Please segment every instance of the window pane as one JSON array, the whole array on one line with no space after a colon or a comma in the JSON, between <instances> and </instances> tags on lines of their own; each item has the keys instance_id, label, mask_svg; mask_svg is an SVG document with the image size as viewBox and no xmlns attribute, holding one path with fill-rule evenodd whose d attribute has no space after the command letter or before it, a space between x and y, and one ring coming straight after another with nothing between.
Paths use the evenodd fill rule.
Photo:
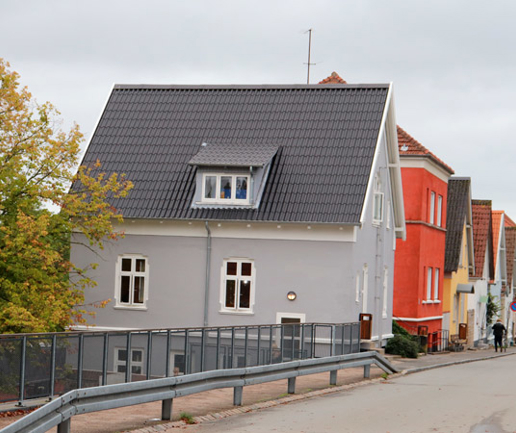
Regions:
<instances>
[{"instance_id":1,"label":"window pane","mask_svg":"<svg viewBox=\"0 0 516 433\"><path fill-rule=\"evenodd\" d=\"M251 263L245 263L245 262L241 264L241 275L244 276L251 276L251 271L252 267Z\"/></svg>"},{"instance_id":2,"label":"window pane","mask_svg":"<svg viewBox=\"0 0 516 433\"><path fill-rule=\"evenodd\" d=\"M244 281L240 281L240 291L239 308L250 308L250 300L251 282L248 280Z\"/></svg>"},{"instance_id":3,"label":"window pane","mask_svg":"<svg viewBox=\"0 0 516 433\"><path fill-rule=\"evenodd\" d=\"M427 271L427 299L430 300L431 298L432 280L432 269L430 266Z\"/></svg>"},{"instance_id":4,"label":"window pane","mask_svg":"<svg viewBox=\"0 0 516 433\"><path fill-rule=\"evenodd\" d=\"M223 199L231 199L232 177L228 176L222 176L221 179L221 183L220 198Z\"/></svg>"},{"instance_id":5,"label":"window pane","mask_svg":"<svg viewBox=\"0 0 516 433\"><path fill-rule=\"evenodd\" d=\"M436 268L435 270L434 289L434 299L437 300L439 299L439 268Z\"/></svg>"},{"instance_id":6,"label":"window pane","mask_svg":"<svg viewBox=\"0 0 516 433\"><path fill-rule=\"evenodd\" d=\"M122 261L122 271L125 271L130 272L131 270L131 264L132 260L128 258L123 258Z\"/></svg>"},{"instance_id":7,"label":"window pane","mask_svg":"<svg viewBox=\"0 0 516 433\"><path fill-rule=\"evenodd\" d=\"M132 351L132 361L135 362L142 362L143 356L143 352L140 350L136 350Z\"/></svg>"},{"instance_id":8,"label":"window pane","mask_svg":"<svg viewBox=\"0 0 516 433\"><path fill-rule=\"evenodd\" d=\"M117 372L121 373L125 373L126 369L126 365L118 365L117 368Z\"/></svg>"},{"instance_id":9,"label":"window pane","mask_svg":"<svg viewBox=\"0 0 516 433\"><path fill-rule=\"evenodd\" d=\"M145 272L145 259L137 259L136 262L136 271L139 272Z\"/></svg>"},{"instance_id":10,"label":"window pane","mask_svg":"<svg viewBox=\"0 0 516 433\"><path fill-rule=\"evenodd\" d=\"M134 277L134 297L133 302L136 303L143 303L144 295L144 277L143 277L138 276Z\"/></svg>"},{"instance_id":11,"label":"window pane","mask_svg":"<svg viewBox=\"0 0 516 433\"><path fill-rule=\"evenodd\" d=\"M207 198L215 199L216 197L216 176L206 176L205 179L205 186L204 197Z\"/></svg>"},{"instance_id":12,"label":"window pane","mask_svg":"<svg viewBox=\"0 0 516 433\"><path fill-rule=\"evenodd\" d=\"M121 361L126 361L127 359L127 351L125 350L118 350L118 360Z\"/></svg>"},{"instance_id":13,"label":"window pane","mask_svg":"<svg viewBox=\"0 0 516 433\"><path fill-rule=\"evenodd\" d=\"M142 367L140 366L131 366L132 373L135 374L142 374Z\"/></svg>"},{"instance_id":14,"label":"window pane","mask_svg":"<svg viewBox=\"0 0 516 433\"><path fill-rule=\"evenodd\" d=\"M247 199L247 177L237 177L236 180L236 199L243 199L243 200Z\"/></svg>"},{"instance_id":15,"label":"window pane","mask_svg":"<svg viewBox=\"0 0 516 433\"><path fill-rule=\"evenodd\" d=\"M229 275L237 275L237 263L235 262L227 262L227 269L226 274Z\"/></svg>"},{"instance_id":16,"label":"window pane","mask_svg":"<svg viewBox=\"0 0 516 433\"><path fill-rule=\"evenodd\" d=\"M226 283L226 293L225 306L228 308L235 308L235 301L236 281L234 280L227 280Z\"/></svg>"},{"instance_id":17,"label":"window pane","mask_svg":"<svg viewBox=\"0 0 516 433\"><path fill-rule=\"evenodd\" d=\"M121 285L120 302L125 303L129 303L130 301L130 284L131 278L132 277L123 275L122 277L121 275Z\"/></svg>"},{"instance_id":18,"label":"window pane","mask_svg":"<svg viewBox=\"0 0 516 433\"><path fill-rule=\"evenodd\" d=\"M175 354L174 357L174 367L177 368L179 373L185 373L185 359L184 355Z\"/></svg>"}]
</instances>

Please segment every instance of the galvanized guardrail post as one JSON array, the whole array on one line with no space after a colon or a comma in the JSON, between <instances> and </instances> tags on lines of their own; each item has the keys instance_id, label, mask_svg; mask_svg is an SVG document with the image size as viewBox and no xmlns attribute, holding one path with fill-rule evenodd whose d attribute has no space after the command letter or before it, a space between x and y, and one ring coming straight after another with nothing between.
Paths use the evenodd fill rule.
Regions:
<instances>
[{"instance_id":1,"label":"galvanized guardrail post","mask_svg":"<svg viewBox=\"0 0 516 433\"><path fill-rule=\"evenodd\" d=\"M23 406L25 390L25 377L26 359L26 355L27 337L23 335L22 339L21 348L20 375L19 390L19 401L17 406Z\"/></svg>"},{"instance_id":2,"label":"galvanized guardrail post","mask_svg":"<svg viewBox=\"0 0 516 433\"><path fill-rule=\"evenodd\" d=\"M55 380L56 358L56 351L57 339L57 335L54 334L52 337L51 352L50 375L49 399L51 400L53 398L55 391Z\"/></svg>"},{"instance_id":3,"label":"galvanized guardrail post","mask_svg":"<svg viewBox=\"0 0 516 433\"><path fill-rule=\"evenodd\" d=\"M106 332L103 336L103 348L102 369L102 385L107 385L107 381L108 361L109 337L109 334Z\"/></svg>"}]
</instances>

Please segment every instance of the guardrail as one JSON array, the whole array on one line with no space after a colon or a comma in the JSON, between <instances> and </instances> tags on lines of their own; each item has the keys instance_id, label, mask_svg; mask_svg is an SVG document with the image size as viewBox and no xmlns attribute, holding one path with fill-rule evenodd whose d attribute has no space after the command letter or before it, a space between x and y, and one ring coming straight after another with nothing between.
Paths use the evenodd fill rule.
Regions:
<instances>
[{"instance_id":1,"label":"guardrail","mask_svg":"<svg viewBox=\"0 0 516 433\"><path fill-rule=\"evenodd\" d=\"M330 385L336 385L338 369L364 366L364 377L369 377L371 364L376 365L387 373L394 373L398 370L378 353L373 351L345 355L287 362L280 364L195 373L188 375L149 380L139 382L109 385L71 391L67 393L1 430L0 433L43 433L56 426L58 433L70 433L72 416L162 400L161 420L168 420L172 419L172 403L175 398L221 388L234 388L233 405L242 406L243 386L252 385L284 379L288 379L288 393L294 394L296 377L330 371Z\"/></svg>"}]
</instances>

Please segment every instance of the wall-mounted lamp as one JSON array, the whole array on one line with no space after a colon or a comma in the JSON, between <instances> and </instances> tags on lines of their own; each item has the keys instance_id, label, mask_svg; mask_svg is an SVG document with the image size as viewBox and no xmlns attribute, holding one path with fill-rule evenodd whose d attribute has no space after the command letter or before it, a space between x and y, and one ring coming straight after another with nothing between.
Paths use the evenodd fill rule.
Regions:
<instances>
[{"instance_id":1,"label":"wall-mounted lamp","mask_svg":"<svg viewBox=\"0 0 516 433\"><path fill-rule=\"evenodd\" d=\"M289 291L287 294L287 299L291 301L293 301L297 298L297 294L293 291Z\"/></svg>"}]
</instances>

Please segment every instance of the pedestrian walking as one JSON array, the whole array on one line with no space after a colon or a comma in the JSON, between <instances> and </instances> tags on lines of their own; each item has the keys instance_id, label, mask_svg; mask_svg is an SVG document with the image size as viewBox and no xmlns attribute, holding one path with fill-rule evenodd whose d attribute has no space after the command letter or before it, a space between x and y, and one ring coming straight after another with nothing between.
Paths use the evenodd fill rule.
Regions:
<instances>
[{"instance_id":1,"label":"pedestrian walking","mask_svg":"<svg viewBox=\"0 0 516 433\"><path fill-rule=\"evenodd\" d=\"M506 334L506 329L501 320L502 319L498 319L496 323L493 326L494 343L495 351L496 353L498 350L498 346L500 347L500 351L503 351L503 343L502 343L504 335Z\"/></svg>"}]
</instances>

